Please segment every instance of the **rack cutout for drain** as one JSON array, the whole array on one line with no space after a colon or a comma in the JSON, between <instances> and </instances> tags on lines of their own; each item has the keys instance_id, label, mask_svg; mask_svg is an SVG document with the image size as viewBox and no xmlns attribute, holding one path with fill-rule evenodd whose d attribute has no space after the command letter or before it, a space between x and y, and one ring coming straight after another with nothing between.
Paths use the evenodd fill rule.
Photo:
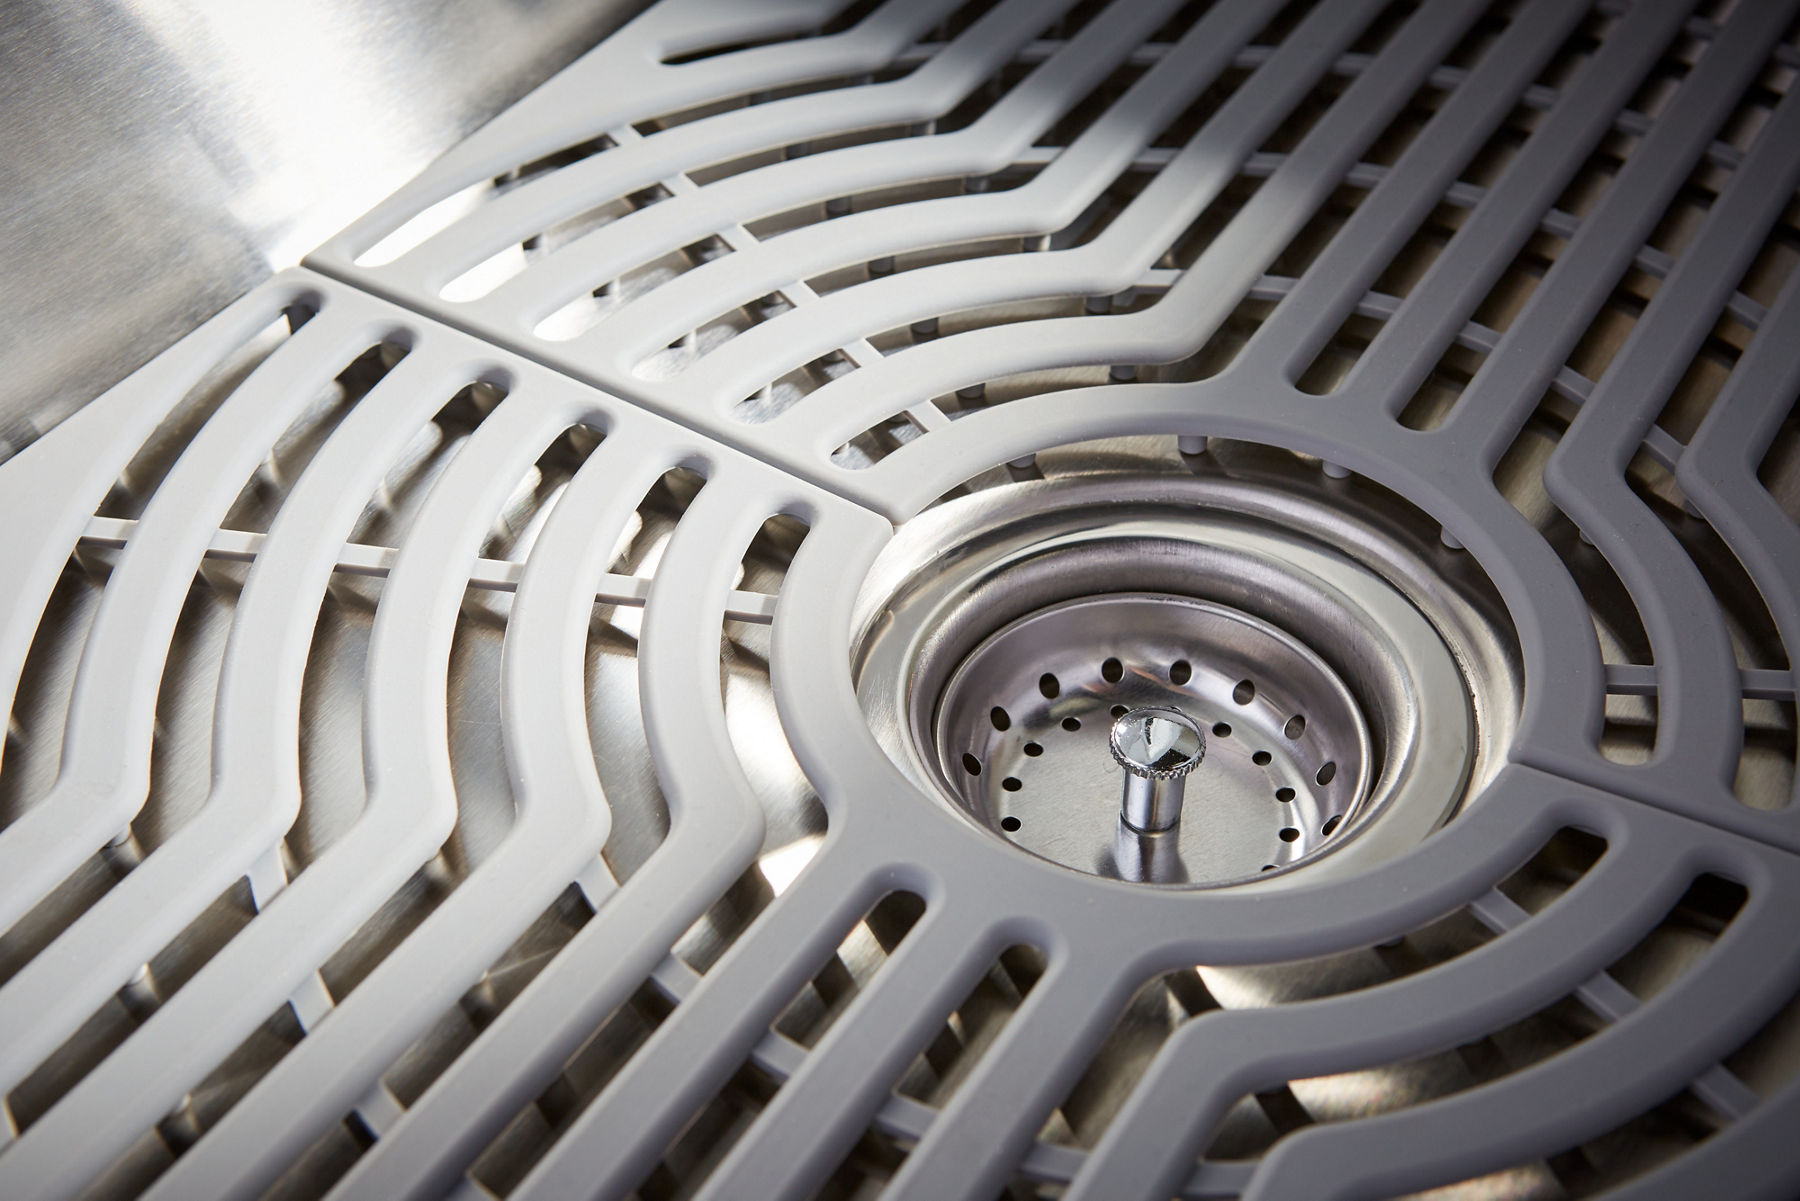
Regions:
<instances>
[{"instance_id":1,"label":"rack cutout for drain","mask_svg":"<svg viewBox=\"0 0 1800 1201\"><path fill-rule=\"evenodd\" d=\"M1257 876L1308 856L1345 831L1367 789L1371 765L1370 732L1353 695L1333 670L1304 644L1263 620L1222 605L1171 595L1135 593L1085 597L1020 617L979 644L949 678L939 706L935 738L942 772L972 816L1024 849L1082 871L1153 883L1210 884ZM1205 756L1186 778L1182 818L1166 832L1146 835L1119 819L1123 771L1108 746L1113 724L1128 711L1152 707L1175 708L1205 731Z\"/></svg>"}]
</instances>

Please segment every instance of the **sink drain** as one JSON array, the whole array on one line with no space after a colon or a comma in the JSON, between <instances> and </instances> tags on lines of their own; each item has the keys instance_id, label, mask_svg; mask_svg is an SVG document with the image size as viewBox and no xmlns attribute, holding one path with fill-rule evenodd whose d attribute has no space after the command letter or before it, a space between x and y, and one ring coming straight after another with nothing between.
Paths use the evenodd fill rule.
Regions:
<instances>
[{"instance_id":1,"label":"sink drain","mask_svg":"<svg viewBox=\"0 0 1800 1201\"><path fill-rule=\"evenodd\" d=\"M1437 553L1404 532L1260 483L1226 480L1093 478L1016 486L943 506L895 544L866 591L857 664L859 697L878 739L905 771L1010 846L1086 873L1157 886L1271 885L1302 864L1321 874L1365 869L1413 846L1451 816L1494 767L1517 709L1507 638L1425 557ZM1161 711L1163 725L1152 730L1135 785L1128 753L1114 750L1115 725L1135 711ZM1157 781L1180 767L1180 820L1168 820L1173 788Z\"/></svg>"},{"instance_id":2,"label":"sink drain","mask_svg":"<svg viewBox=\"0 0 1800 1201\"><path fill-rule=\"evenodd\" d=\"M1081 870L1166 883L1211 882L1245 877L1289 864L1317 850L1352 818L1368 784L1369 733L1356 700L1331 667L1295 639L1266 622L1220 605L1172 595L1114 594L1067 601L1018 619L980 644L945 684L936 725L936 753L967 812L1028 850ZM1171 711L1203 730L1204 753L1185 783L1184 816L1165 833L1148 835L1120 823L1123 770L1109 746L1114 725L1132 711Z\"/></svg>"}]
</instances>

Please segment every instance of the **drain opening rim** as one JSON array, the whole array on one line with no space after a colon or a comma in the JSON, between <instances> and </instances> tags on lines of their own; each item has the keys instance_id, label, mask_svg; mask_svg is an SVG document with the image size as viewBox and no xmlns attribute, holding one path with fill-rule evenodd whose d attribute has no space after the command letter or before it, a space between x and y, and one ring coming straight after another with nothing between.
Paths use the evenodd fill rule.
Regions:
<instances>
[{"instance_id":1,"label":"drain opening rim","mask_svg":"<svg viewBox=\"0 0 1800 1201\"><path fill-rule=\"evenodd\" d=\"M853 669L860 703L880 746L916 785L998 843L1013 841L970 815L934 767L935 699L953 667L996 627L1036 609L1125 587L1184 596L1250 612L1273 580L1298 581L1335 616L1357 611L1372 641L1347 662L1336 652L1325 656L1359 697L1368 694L1370 673L1385 680L1388 711L1403 715L1400 735L1376 737L1366 820L1353 830L1335 824L1332 849L1251 877L1179 887L1284 887L1358 874L1412 848L1478 792L1499 768L1517 719L1520 684L1511 625L1495 621L1491 605L1435 571L1423 541L1406 539L1378 514L1360 515L1333 499L1285 489L1280 482L1116 472L1022 483L945 503L908 526L871 568L858 604ZM1301 623L1278 622L1311 647L1325 625L1314 611Z\"/></svg>"}]
</instances>

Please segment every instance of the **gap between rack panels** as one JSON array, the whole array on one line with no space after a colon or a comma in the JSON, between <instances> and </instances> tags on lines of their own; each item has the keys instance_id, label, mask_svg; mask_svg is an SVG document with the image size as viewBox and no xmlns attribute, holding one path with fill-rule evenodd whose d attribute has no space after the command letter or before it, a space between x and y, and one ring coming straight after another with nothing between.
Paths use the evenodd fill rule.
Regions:
<instances>
[{"instance_id":1,"label":"gap between rack panels","mask_svg":"<svg viewBox=\"0 0 1800 1201\"><path fill-rule=\"evenodd\" d=\"M454 313L428 311L403 294L387 289L377 280L350 276L335 269L331 263L315 263L308 257L300 265L339 284L401 308L425 320L455 329L496 349L524 358L532 363L646 411L786 474L871 511L879 511L872 502L849 493L826 478L778 461L756 447L740 441L677 410L624 392L614 385L586 377L533 351L528 344L458 319ZM902 411L924 433L948 426L950 417L928 400ZM837 349L858 367L870 365L885 356L864 337ZM760 244L760 239L739 223L717 230L715 235L738 252ZM774 289L796 307L819 298L808 284L798 280ZM700 190L685 172L678 172L657 182L675 196ZM628 123L605 132L619 146L645 137ZM745 616L744 620L770 620Z\"/></svg>"}]
</instances>

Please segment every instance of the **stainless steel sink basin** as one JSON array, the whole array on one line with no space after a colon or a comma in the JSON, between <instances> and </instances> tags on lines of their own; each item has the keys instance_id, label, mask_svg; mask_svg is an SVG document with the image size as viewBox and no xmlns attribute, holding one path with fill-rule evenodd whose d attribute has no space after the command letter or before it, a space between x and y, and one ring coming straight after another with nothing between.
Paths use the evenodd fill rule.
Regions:
<instances>
[{"instance_id":1,"label":"stainless steel sink basin","mask_svg":"<svg viewBox=\"0 0 1800 1201\"><path fill-rule=\"evenodd\" d=\"M661 1L638 15L557 3L283 7L145 1L76 12L16 6L2 16L7 157L0 584L0 1197L791 1199L1789 1198L1800 1194L1800 863L1794 647L1800 646L1800 118L1798 0L1318 0Z\"/></svg>"}]
</instances>

